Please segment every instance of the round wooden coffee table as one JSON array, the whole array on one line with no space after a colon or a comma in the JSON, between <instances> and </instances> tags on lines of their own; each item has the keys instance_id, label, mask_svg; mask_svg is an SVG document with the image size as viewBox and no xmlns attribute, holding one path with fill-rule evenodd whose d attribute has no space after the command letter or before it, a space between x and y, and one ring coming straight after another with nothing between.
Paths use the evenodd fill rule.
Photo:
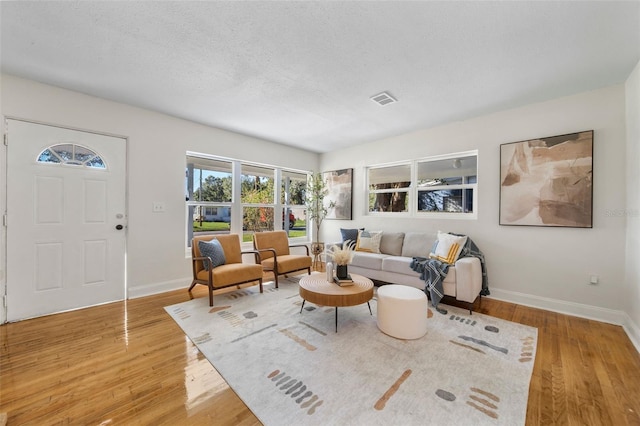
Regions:
<instances>
[{"instance_id":1,"label":"round wooden coffee table","mask_svg":"<svg viewBox=\"0 0 640 426\"><path fill-rule=\"evenodd\" d=\"M355 274L350 274L353 281L353 285L347 286L340 286L333 282L326 281L326 274L313 274L302 277L299 282L299 294L303 298L303 302L300 313L302 313L303 308L306 301L319 305L335 307L335 315L336 331L337 333L338 315L338 307L345 307L358 305L366 302L372 316L372 312L369 303L373 296L373 282L369 279L363 276Z\"/></svg>"}]
</instances>

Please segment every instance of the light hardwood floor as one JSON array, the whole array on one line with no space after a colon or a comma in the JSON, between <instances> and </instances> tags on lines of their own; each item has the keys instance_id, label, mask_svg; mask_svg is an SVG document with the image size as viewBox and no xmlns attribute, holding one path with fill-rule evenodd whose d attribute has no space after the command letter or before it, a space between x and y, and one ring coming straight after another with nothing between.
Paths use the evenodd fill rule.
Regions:
<instances>
[{"instance_id":1,"label":"light hardwood floor","mask_svg":"<svg viewBox=\"0 0 640 426\"><path fill-rule=\"evenodd\" d=\"M43 425L66 424L95 425L200 425L256 425L260 423L165 312L163 306L189 300L188 292L184 289L158 295L74 311L0 326L1 359L0 364L0 413L8 413L8 425ZM536 327L539 331L537 353L530 390L526 425L640 425L640 357L621 327L483 298L478 312ZM197 297L207 297L206 288L200 286L192 293Z\"/></svg>"}]
</instances>

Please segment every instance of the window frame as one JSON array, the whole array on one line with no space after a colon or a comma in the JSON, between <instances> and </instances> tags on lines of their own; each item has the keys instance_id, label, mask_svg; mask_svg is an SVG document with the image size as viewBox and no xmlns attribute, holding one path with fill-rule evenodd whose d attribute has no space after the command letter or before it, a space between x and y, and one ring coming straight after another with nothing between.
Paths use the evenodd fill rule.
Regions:
<instances>
[{"instance_id":1,"label":"window frame","mask_svg":"<svg viewBox=\"0 0 640 426\"><path fill-rule=\"evenodd\" d=\"M304 197L306 200L306 189L310 176L310 172L302 172L284 168L279 170L278 181L278 185L281 191L282 191L276 200L281 200L283 218L287 216L288 211L292 213L294 209L304 211L304 217L306 225L306 236L311 240L310 235L309 237L310 227L306 218L308 217L307 207L305 203L299 204L294 204L290 198L290 191L286 191L287 184L284 189L282 187L287 174L296 175L300 175L301 180L304 175L304 179L305 193ZM301 238L295 238L289 240L297 241ZM284 218L282 222L283 227L286 222ZM290 230L282 228L288 232ZM300 217L293 216L297 219ZM290 180L291 176L289 176Z\"/></svg>"},{"instance_id":2,"label":"window frame","mask_svg":"<svg viewBox=\"0 0 640 426\"><path fill-rule=\"evenodd\" d=\"M479 157L478 150L468 151L425 157L417 159L369 165L365 167L365 215L373 217L384 217L407 218L477 220L478 216L478 205ZM463 183L453 185L439 185L428 187L428 190L443 190L468 189L472 189L472 212L421 211L418 210L418 193L424 191L425 187L418 187L418 167L420 163L448 160L473 156L476 160L475 183L464 183L468 176L463 176ZM395 188L376 190L370 190L370 170L394 167L409 164L411 169L411 184L406 188ZM373 194L395 192L408 192L407 212L370 211L370 198Z\"/></svg>"},{"instance_id":3,"label":"window frame","mask_svg":"<svg viewBox=\"0 0 640 426\"><path fill-rule=\"evenodd\" d=\"M185 157L187 163L184 167L187 171L186 182L187 191L185 205L185 243L187 256L191 256L191 240L193 236L193 222L190 218L190 208L198 206L209 207L230 207L230 226L229 233L235 233L242 236L241 243L244 249L252 247L252 243L242 241L246 232L243 228L243 212L245 207L262 207L274 209L274 217L273 230L283 230L282 221L276 219L286 211L287 206L306 209L306 205L288 205L281 202L281 177L283 172L308 176L312 173L308 171L270 165L191 151L187 151ZM194 194L194 188L189 189L189 156L205 161L217 161L231 164L231 198L230 202L202 201L189 199L189 190ZM242 188L243 166L250 168L255 167L273 171L274 190L272 203L248 203L242 201ZM305 235L300 237L289 237L290 243L311 243L311 226L307 222ZM309 215L305 212L305 218Z\"/></svg>"},{"instance_id":4,"label":"window frame","mask_svg":"<svg viewBox=\"0 0 640 426\"><path fill-rule=\"evenodd\" d=\"M36 163L40 165L50 165L68 167L83 167L81 168L103 171L108 171L109 169L107 164L100 154L93 149L83 145L70 142L62 142L47 147L40 151L40 152L36 158ZM60 154L61 147L71 146L71 158L66 158ZM92 154L85 160L77 159L77 149L83 150ZM94 165L93 162L96 159L100 161L100 165ZM49 155L44 154L48 151ZM58 161L53 161L55 159Z\"/></svg>"},{"instance_id":5,"label":"window frame","mask_svg":"<svg viewBox=\"0 0 640 426\"><path fill-rule=\"evenodd\" d=\"M409 216L412 211L412 198L411 194L412 186L414 186L414 168L413 161L399 161L401 162L396 162L370 166L366 168L366 206L367 214L372 215L392 215L395 217L400 216ZM388 188L372 190L371 191L370 176L369 170L377 170L387 168L399 167L400 166L409 166L409 178L410 182L408 186L400 188ZM386 194L401 193L407 193L407 210L405 211L392 212L388 211L370 211L370 199L372 195L379 194Z\"/></svg>"}]
</instances>

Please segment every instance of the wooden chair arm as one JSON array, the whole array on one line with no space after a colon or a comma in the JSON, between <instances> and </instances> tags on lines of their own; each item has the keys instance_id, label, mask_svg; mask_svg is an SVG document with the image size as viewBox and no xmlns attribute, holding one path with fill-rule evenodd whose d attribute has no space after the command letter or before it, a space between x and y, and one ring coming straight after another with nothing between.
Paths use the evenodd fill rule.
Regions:
<instances>
[{"instance_id":1,"label":"wooden chair arm","mask_svg":"<svg viewBox=\"0 0 640 426\"><path fill-rule=\"evenodd\" d=\"M256 255L258 260L258 264L262 262L262 257L259 253L269 251L273 254L274 260L277 256L275 249L271 248L267 248L265 249L258 249Z\"/></svg>"},{"instance_id":2,"label":"wooden chair arm","mask_svg":"<svg viewBox=\"0 0 640 426\"><path fill-rule=\"evenodd\" d=\"M254 254L254 260L256 264L260 264L261 262L260 263L261 258L259 252L256 250L244 250L246 251L241 251L241 255L246 254Z\"/></svg>"},{"instance_id":3,"label":"wooden chair arm","mask_svg":"<svg viewBox=\"0 0 640 426\"><path fill-rule=\"evenodd\" d=\"M304 247L306 250L306 255L309 256L310 254L309 248L308 245L304 244L294 244L296 245L292 245L288 246L291 248L298 247Z\"/></svg>"},{"instance_id":4,"label":"wooden chair arm","mask_svg":"<svg viewBox=\"0 0 640 426\"><path fill-rule=\"evenodd\" d=\"M208 262L209 270L213 269L212 268L212 261L210 257L195 257L197 258L192 258L193 263L195 264L195 262L199 260L206 261Z\"/></svg>"}]
</instances>

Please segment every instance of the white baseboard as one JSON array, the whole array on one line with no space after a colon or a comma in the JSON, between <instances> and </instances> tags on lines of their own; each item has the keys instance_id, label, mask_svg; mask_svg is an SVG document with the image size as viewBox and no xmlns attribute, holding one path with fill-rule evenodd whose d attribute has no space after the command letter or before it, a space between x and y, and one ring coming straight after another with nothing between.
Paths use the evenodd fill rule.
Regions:
<instances>
[{"instance_id":1,"label":"white baseboard","mask_svg":"<svg viewBox=\"0 0 640 426\"><path fill-rule=\"evenodd\" d=\"M161 293L181 289L185 289L185 294L193 278L189 277L185 278L139 286L129 286L127 291L128 295L127 298L131 299L148 296Z\"/></svg>"},{"instance_id":2,"label":"white baseboard","mask_svg":"<svg viewBox=\"0 0 640 426\"><path fill-rule=\"evenodd\" d=\"M571 302L557 300L521 293L493 288L490 288L491 295L486 297L531 307L574 316L622 326L625 332L638 352L640 353L640 329L624 311L619 311Z\"/></svg>"},{"instance_id":3,"label":"white baseboard","mask_svg":"<svg viewBox=\"0 0 640 426\"><path fill-rule=\"evenodd\" d=\"M625 313L625 320L623 324L623 328L638 352L640 353L640 327L634 323L632 319Z\"/></svg>"},{"instance_id":4,"label":"white baseboard","mask_svg":"<svg viewBox=\"0 0 640 426\"><path fill-rule=\"evenodd\" d=\"M625 322L625 318L626 314L622 311L613 310L594 306L553 299L527 294L505 290L490 288L491 295L486 297L536 308L598 321L622 326Z\"/></svg>"}]
</instances>

